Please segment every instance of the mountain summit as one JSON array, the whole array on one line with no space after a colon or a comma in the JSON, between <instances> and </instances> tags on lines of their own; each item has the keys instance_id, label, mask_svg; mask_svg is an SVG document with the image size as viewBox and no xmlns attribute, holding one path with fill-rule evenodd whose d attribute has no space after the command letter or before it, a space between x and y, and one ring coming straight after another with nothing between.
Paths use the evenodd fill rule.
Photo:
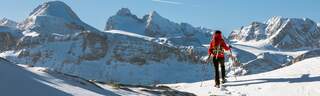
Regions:
<instances>
[{"instance_id":1,"label":"mountain summit","mask_svg":"<svg viewBox=\"0 0 320 96\"><path fill-rule=\"evenodd\" d=\"M13 28L16 28L18 24L18 23L14 21L7 18L4 18L0 20L0 26L5 26Z\"/></svg>"},{"instance_id":2,"label":"mountain summit","mask_svg":"<svg viewBox=\"0 0 320 96\"><path fill-rule=\"evenodd\" d=\"M32 12L30 14L31 17L44 16L48 16L57 17L61 19L68 20L73 20L71 21L80 20L78 16L74 13L70 7L63 2L59 1L50 1L48 2L47 2L39 6Z\"/></svg>"},{"instance_id":3,"label":"mountain summit","mask_svg":"<svg viewBox=\"0 0 320 96\"><path fill-rule=\"evenodd\" d=\"M196 46L203 44L208 43L211 35L212 30L206 28L198 27L194 27L189 24L185 23L181 23L179 24L171 21L166 18L165 18L160 15L155 11L153 11L145 15L141 18L138 18L136 15L132 14L128 8L123 8L118 11L116 15L110 17L107 22L106 25L105 30L122 30L130 32L133 32L137 34L153 37L160 38L167 38L165 42L171 42L171 44L176 45L181 45L185 46L194 45L198 45ZM184 40L187 42L178 42L177 39Z\"/></svg>"},{"instance_id":4,"label":"mountain summit","mask_svg":"<svg viewBox=\"0 0 320 96\"><path fill-rule=\"evenodd\" d=\"M78 16L74 13L70 7L63 2L59 1L49 1L39 6L32 12L31 12L29 16L20 26L21 29L26 30L24 33L26 35L29 33L36 32L39 34L66 34L83 31L89 30L98 31L98 30L85 23L80 20Z\"/></svg>"},{"instance_id":5,"label":"mountain summit","mask_svg":"<svg viewBox=\"0 0 320 96\"><path fill-rule=\"evenodd\" d=\"M230 34L229 39L238 41L242 41L246 42L251 41L256 41L261 42L259 41L267 42L264 44L269 44L276 48L285 49L299 49L320 47L320 41L319 43L320 37L320 29L317 25L317 23L307 18L285 18L277 16L270 18L266 23L254 22L252 23L248 26L243 27L239 30L234 31Z\"/></svg>"}]
</instances>

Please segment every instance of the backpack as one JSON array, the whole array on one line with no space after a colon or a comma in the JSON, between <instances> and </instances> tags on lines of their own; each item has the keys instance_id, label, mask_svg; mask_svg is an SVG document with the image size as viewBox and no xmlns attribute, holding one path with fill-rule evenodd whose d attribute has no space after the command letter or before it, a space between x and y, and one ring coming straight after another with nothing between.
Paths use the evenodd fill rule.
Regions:
<instances>
[{"instance_id":1,"label":"backpack","mask_svg":"<svg viewBox=\"0 0 320 96\"><path fill-rule=\"evenodd\" d=\"M223 54L224 52L223 48L221 47L221 43L220 41L219 45L213 47L215 48L211 49L211 53L215 55L215 59L216 57L217 59L219 54ZM223 42L223 41L222 40L222 42Z\"/></svg>"}]
</instances>

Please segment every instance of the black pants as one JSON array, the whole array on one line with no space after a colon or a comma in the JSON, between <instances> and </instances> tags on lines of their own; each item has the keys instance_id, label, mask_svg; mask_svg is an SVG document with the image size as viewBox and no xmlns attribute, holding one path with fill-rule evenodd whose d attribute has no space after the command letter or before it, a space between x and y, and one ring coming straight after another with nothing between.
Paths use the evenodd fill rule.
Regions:
<instances>
[{"instance_id":1,"label":"black pants","mask_svg":"<svg viewBox=\"0 0 320 96\"><path fill-rule=\"evenodd\" d=\"M215 72L215 83L216 85L220 85L220 79L219 72L220 74L219 69L219 64L221 66L222 76L221 75L223 81L225 78L225 71L224 58L214 58L213 61Z\"/></svg>"}]
</instances>

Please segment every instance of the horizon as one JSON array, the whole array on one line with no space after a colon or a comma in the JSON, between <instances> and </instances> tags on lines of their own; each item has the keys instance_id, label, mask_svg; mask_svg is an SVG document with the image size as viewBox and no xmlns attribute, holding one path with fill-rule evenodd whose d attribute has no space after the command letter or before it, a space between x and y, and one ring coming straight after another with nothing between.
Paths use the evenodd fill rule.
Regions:
<instances>
[{"instance_id":1,"label":"horizon","mask_svg":"<svg viewBox=\"0 0 320 96\"><path fill-rule=\"evenodd\" d=\"M231 31L247 25L254 21L263 22L274 16L280 16L286 18L309 18L315 22L319 23L320 19L320 14L313 11L318 8L319 10L320 6L316 6L320 1L306 0L302 1L296 0L285 0L279 1L275 0L261 1L229 1L231 0L223 1L216 0L214 1L208 0L204 0L200 2L192 0L149 0L133 1L127 0L105 1L95 0L87 1L81 0L83 1L57 0L63 2L70 6L73 11L79 16L81 20L90 25L98 29L103 31L105 27L107 21L109 17L116 14L116 12L122 8L129 8L132 14L136 15L140 18L145 15L152 11L156 11L158 13L163 17L168 19L173 22L180 23L184 22L192 25L195 27L203 27L208 28L214 30L222 30L225 36L228 36ZM38 6L48 1L53 1L51 0L39 0L31 2L26 1L10 0L3 1L3 5L0 9L0 11L6 13L1 16L0 14L1 18L7 18L14 21L21 22L28 17L29 13ZM290 4L286 3L290 1ZM213 6L210 4L216 4ZM16 5L18 6L11 6Z\"/></svg>"}]
</instances>

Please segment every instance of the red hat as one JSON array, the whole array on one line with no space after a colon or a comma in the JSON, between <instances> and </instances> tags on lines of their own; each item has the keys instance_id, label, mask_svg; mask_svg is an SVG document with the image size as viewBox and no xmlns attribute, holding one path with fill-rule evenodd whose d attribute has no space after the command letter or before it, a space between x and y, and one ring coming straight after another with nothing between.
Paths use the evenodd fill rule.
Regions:
<instances>
[{"instance_id":1,"label":"red hat","mask_svg":"<svg viewBox=\"0 0 320 96\"><path fill-rule=\"evenodd\" d=\"M216 29L215 34L212 35L213 40L218 41L220 41L222 38L222 32L218 30L217 31Z\"/></svg>"}]
</instances>

